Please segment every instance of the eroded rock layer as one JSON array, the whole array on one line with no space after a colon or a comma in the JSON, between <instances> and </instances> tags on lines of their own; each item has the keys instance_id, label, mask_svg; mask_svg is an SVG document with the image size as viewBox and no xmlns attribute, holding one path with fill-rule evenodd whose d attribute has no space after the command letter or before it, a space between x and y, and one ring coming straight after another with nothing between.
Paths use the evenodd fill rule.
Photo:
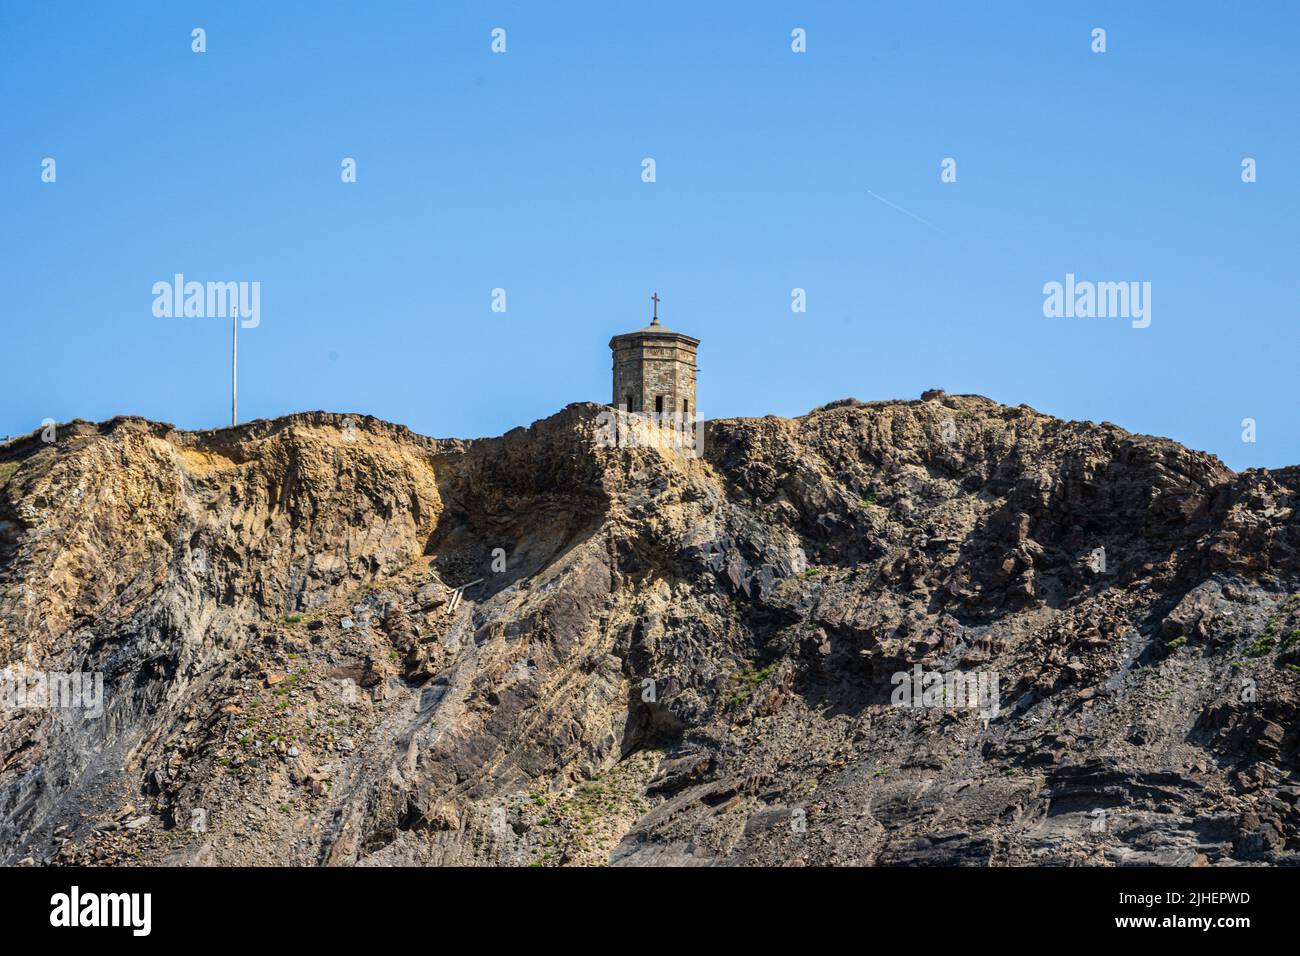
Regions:
<instances>
[{"instance_id":1,"label":"eroded rock layer","mask_svg":"<svg viewBox=\"0 0 1300 956\"><path fill-rule=\"evenodd\" d=\"M605 447L600 406L581 404L494 440L436 441L373 419L315 413L198 434L136 419L68 425L0 448L0 665L30 684L42 675L100 675L103 712L33 705L0 708L0 863L655 865L1288 863L1300 859L1297 687L1300 683L1300 568L1295 469L1234 474L1211 456L1106 425L1070 422L972 397L927 393L920 402L836 403L803 416L709 422L703 459L670 449ZM990 697L898 696L936 676L994 690Z\"/></svg>"}]
</instances>

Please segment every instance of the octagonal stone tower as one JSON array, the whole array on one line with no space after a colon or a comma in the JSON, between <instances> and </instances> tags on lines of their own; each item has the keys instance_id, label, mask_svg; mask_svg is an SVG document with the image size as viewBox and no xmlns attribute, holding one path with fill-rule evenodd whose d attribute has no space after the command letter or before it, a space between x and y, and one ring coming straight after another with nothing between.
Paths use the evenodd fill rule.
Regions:
<instances>
[{"instance_id":1,"label":"octagonal stone tower","mask_svg":"<svg viewBox=\"0 0 1300 956\"><path fill-rule=\"evenodd\" d=\"M660 324L657 314L658 296L653 295L654 313L651 324L638 330L612 337L609 344L613 354L613 405L637 413L673 413L684 416L681 421L690 422L696 414L696 357L699 340L668 329Z\"/></svg>"}]
</instances>

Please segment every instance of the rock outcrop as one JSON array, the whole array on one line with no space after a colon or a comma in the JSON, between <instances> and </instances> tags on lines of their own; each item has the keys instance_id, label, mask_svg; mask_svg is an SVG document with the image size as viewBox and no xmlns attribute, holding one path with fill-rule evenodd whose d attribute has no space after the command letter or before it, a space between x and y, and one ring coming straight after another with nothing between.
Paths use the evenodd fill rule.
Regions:
<instances>
[{"instance_id":1,"label":"rock outcrop","mask_svg":"<svg viewBox=\"0 0 1300 956\"><path fill-rule=\"evenodd\" d=\"M600 406L581 404L494 440L432 440L370 418L311 413L210 432L187 432L138 419L72 424L0 448L0 665L29 688L52 675L99 675L103 710L26 705L0 708L0 862L33 864L810 865L1289 863L1300 861L1300 697L1300 470L1232 472L1212 456L1106 425L1062 421L1028 409L934 391L913 402L838 402L801 417L711 421L702 459L672 449L605 447Z\"/></svg>"}]
</instances>

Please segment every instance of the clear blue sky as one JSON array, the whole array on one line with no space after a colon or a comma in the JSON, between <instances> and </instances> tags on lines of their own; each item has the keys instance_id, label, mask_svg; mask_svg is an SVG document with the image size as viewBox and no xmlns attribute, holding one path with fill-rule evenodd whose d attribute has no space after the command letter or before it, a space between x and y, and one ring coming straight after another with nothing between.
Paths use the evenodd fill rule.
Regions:
<instances>
[{"instance_id":1,"label":"clear blue sky","mask_svg":"<svg viewBox=\"0 0 1300 956\"><path fill-rule=\"evenodd\" d=\"M5 357L0 434L28 433L42 421L138 414L195 429L229 421L229 321L154 317L152 283L172 277L261 282L261 326L240 333L241 419L315 409L373 414L435 436L490 436L546 416L572 400L609 401L609 336L646 323L651 290L658 290L665 324L701 338L699 408L707 417L796 415L836 398L908 399L933 386L1173 438L1239 468L1300 463L1297 303L1300 298L1300 3L569 4L221 2L201 3L0 3L0 194ZM1042 286L1070 272L1084 279L1152 283L1152 326L1138 331L1123 319L1044 318ZM1241 183L1242 157L1258 160L1258 183ZM357 159L358 183L340 182L342 158ZM792 28L807 29L807 54L790 52ZM206 28L208 52L191 53L191 28ZM1241 442L1242 418L1258 420L1258 443ZM490 52L492 28L507 29L507 53ZM957 159L957 183L939 182L944 157ZM790 312L793 287L807 289L807 313ZM1094 26L1107 29L1107 53L1090 52ZM41 160L57 159L57 183L41 183ZM492 288L506 289L508 312L490 311ZM641 160L656 159L657 183L641 182Z\"/></svg>"}]
</instances>

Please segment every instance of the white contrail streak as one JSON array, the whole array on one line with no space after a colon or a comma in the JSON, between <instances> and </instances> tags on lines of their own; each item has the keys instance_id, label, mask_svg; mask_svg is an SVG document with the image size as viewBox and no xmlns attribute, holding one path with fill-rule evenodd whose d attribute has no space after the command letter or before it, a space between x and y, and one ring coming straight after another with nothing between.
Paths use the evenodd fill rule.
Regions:
<instances>
[{"instance_id":1,"label":"white contrail streak","mask_svg":"<svg viewBox=\"0 0 1300 956\"><path fill-rule=\"evenodd\" d=\"M923 218L867 189L869 195L886 205L904 214L921 223L931 229L949 238L953 238L951 235Z\"/></svg>"}]
</instances>

